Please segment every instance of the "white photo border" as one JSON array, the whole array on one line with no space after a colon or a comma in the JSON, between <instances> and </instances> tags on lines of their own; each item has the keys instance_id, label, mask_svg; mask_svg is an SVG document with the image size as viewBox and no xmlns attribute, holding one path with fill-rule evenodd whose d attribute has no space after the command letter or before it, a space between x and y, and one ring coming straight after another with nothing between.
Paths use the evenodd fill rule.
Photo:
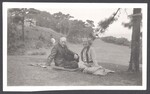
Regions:
<instances>
[{"instance_id":1,"label":"white photo border","mask_svg":"<svg viewBox=\"0 0 150 94\"><path fill-rule=\"evenodd\" d=\"M3 91L38 91L61 90L146 90L147 88L147 9L148 5L147 3L47 3L35 2L37 3L31 2L30 3L24 2L3 2L2 6L3 20ZM76 7L72 5L78 4L78 9L81 5L88 6L92 6L93 5L95 7L110 8L142 8L143 16L143 24L142 31L144 31L143 34L142 47L143 45L142 52L142 63L143 61L142 68L142 86L7 86L7 9L10 8L38 8L39 6L43 8L48 8L50 4L51 4L52 7L55 7L55 4L59 4L61 8L61 5L68 7Z\"/></svg>"}]
</instances>

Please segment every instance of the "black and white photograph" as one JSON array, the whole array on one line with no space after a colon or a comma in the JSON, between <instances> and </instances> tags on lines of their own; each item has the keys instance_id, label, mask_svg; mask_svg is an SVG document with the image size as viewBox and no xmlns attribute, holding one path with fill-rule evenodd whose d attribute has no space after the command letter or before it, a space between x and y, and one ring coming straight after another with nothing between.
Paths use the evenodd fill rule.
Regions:
<instances>
[{"instance_id":1,"label":"black and white photograph","mask_svg":"<svg viewBox=\"0 0 150 94\"><path fill-rule=\"evenodd\" d=\"M57 90L147 90L147 3L54 3L56 2L50 3L51 2L44 3L40 2L36 3L32 2L3 2L3 91L34 91Z\"/></svg>"}]
</instances>

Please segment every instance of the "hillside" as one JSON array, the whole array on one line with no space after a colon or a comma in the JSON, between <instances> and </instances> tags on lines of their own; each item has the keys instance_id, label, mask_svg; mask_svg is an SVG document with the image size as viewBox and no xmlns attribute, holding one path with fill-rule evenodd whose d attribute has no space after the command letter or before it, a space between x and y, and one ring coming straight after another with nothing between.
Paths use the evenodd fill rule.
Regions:
<instances>
[{"instance_id":1,"label":"hillside","mask_svg":"<svg viewBox=\"0 0 150 94\"><path fill-rule=\"evenodd\" d=\"M33 26L35 27L25 27L26 34L29 39L32 38L30 39L34 38L32 39L39 39L37 38L41 35L44 36L45 39L47 39L51 36L49 35L53 35L54 38L58 38L63 34L60 34L56 32L50 28L41 27L37 26Z\"/></svg>"},{"instance_id":2,"label":"hillside","mask_svg":"<svg viewBox=\"0 0 150 94\"><path fill-rule=\"evenodd\" d=\"M19 37L14 43L15 47L14 49L18 49L16 50L14 50L8 54L14 54L18 55L19 54L23 54L27 52L25 51L36 49L38 50L40 48L49 48L50 46L50 44L51 34L57 41L59 37L63 35L56 32L50 28L41 27L37 26L33 26L33 27L26 26L25 29L25 42L22 42ZM17 29L17 31L14 31L19 35L17 36L21 36L22 33L21 26L18 26ZM12 48L14 47L10 47Z\"/></svg>"},{"instance_id":3,"label":"hillside","mask_svg":"<svg viewBox=\"0 0 150 94\"><path fill-rule=\"evenodd\" d=\"M29 27L30 26L25 26L24 34L25 38L24 43L22 40L22 29L20 25L18 25L14 32L15 32L15 36L10 36L8 37L10 42L8 44L8 54L11 55L24 55L27 51L37 49L37 50L41 48L50 48L51 46L51 37L54 37L57 41L59 37L63 35L56 32L50 28L46 28L37 26L33 26Z\"/></svg>"},{"instance_id":4,"label":"hillside","mask_svg":"<svg viewBox=\"0 0 150 94\"><path fill-rule=\"evenodd\" d=\"M110 63L112 62L116 64L124 65L128 65L130 56L130 48L126 46L116 45L117 44L107 43L105 42L100 39L96 39L93 44L94 47L96 51L96 54L98 58L97 58L99 62ZM53 35L56 39L60 37L63 34L60 34L49 28L46 28L37 26L35 27L27 27L25 28L26 32L26 36L28 37L28 41L27 42L28 48L26 52L28 55L28 53L34 55L49 55L50 53L50 49L45 49L45 47L41 49L35 49L35 47L33 46L39 45L43 45L47 44L47 42L45 43L42 42L38 39L41 34L43 36L45 40L49 40L51 34L53 34ZM70 49L79 54L79 56L82 48L83 48L82 44L77 44L67 43Z\"/></svg>"}]
</instances>

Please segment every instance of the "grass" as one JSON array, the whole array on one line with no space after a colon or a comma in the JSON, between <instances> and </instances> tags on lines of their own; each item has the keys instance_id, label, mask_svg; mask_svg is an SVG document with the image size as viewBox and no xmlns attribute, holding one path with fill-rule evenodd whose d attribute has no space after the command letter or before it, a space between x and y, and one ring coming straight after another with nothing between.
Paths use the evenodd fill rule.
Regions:
<instances>
[{"instance_id":1,"label":"grass","mask_svg":"<svg viewBox=\"0 0 150 94\"><path fill-rule=\"evenodd\" d=\"M94 41L93 46L95 48L95 52L96 52L97 59L99 62L103 62L117 64L124 65L128 65L130 57L130 48L126 46L121 46L109 43L103 42L102 40L98 39ZM80 56L81 49L83 48L82 45L70 44L68 44L69 48L74 51L78 53Z\"/></svg>"},{"instance_id":2,"label":"grass","mask_svg":"<svg viewBox=\"0 0 150 94\"><path fill-rule=\"evenodd\" d=\"M107 76L95 76L90 74L86 74L81 72L71 72L65 71L55 70L51 68L45 68L30 66L28 66L28 64L41 63L45 63L46 59L50 52L50 49L42 49L40 50L47 53L44 55L33 56L29 55L19 56L8 56L8 85L11 86L63 86L61 85L70 86L90 86L88 85L101 86L138 86L142 85L142 76L141 72L137 74L133 73L130 73L126 72L128 65L129 57L130 53L130 49L124 46L113 45L113 44L106 43L100 40L96 40L94 44L94 46L96 50L98 60L100 65L104 67L115 71L115 73L106 75ZM77 45L71 44L69 43L68 45L70 49L78 53L79 54L82 48L82 45Z\"/></svg>"},{"instance_id":3,"label":"grass","mask_svg":"<svg viewBox=\"0 0 150 94\"><path fill-rule=\"evenodd\" d=\"M42 56L35 56L37 57L29 56L9 56L8 63L8 85L11 86L60 86L64 85L73 86L86 86L90 85L107 86L132 86L141 85L141 73L139 74L132 74L125 71L127 68L127 66L118 65L114 64L104 63L99 63L106 68L111 69L116 71L116 73L105 75L107 76L95 76L90 74L86 74L81 72L71 72L65 71L55 70L51 68L45 68L30 66L28 66L28 64L35 63L44 63L46 58Z\"/></svg>"},{"instance_id":4,"label":"grass","mask_svg":"<svg viewBox=\"0 0 150 94\"><path fill-rule=\"evenodd\" d=\"M108 69L114 70L115 72L116 73L105 75L107 76L95 76L90 74L86 74L78 71L79 72L71 72L65 71L55 70L51 68L44 68L31 66L27 66L30 64L45 63L48 56L50 54L51 48L45 49L47 48L33 49L28 49L28 51L24 54L26 55L18 55L8 56L7 69L7 85L10 86L63 86L61 85L70 86L121 86L138 86L142 85L142 74L141 72L137 74L135 73L130 73L126 72L128 67L130 55L130 48L129 48L125 46L121 46L103 42L99 39L98 39L94 41L93 47L95 48L97 59L100 65ZM33 38L37 39L42 33L45 38L49 38L50 34L52 34L56 36L57 37L61 36L61 35L50 29L45 28L41 27L26 27L26 30L29 38ZM68 47L73 51L79 54L80 55L81 50L83 46L79 44L74 44L68 43ZM35 42L30 40L31 44Z\"/></svg>"},{"instance_id":5,"label":"grass","mask_svg":"<svg viewBox=\"0 0 150 94\"><path fill-rule=\"evenodd\" d=\"M46 55L47 54L46 51L48 50L44 49L35 49L33 50L34 49L26 51L26 53L24 54L29 55Z\"/></svg>"}]
</instances>

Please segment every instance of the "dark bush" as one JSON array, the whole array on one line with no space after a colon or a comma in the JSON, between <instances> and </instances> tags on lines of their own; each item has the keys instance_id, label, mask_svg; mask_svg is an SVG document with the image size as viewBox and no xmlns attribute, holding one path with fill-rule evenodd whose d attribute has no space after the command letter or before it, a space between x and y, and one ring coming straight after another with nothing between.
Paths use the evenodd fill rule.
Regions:
<instances>
[{"instance_id":1,"label":"dark bush","mask_svg":"<svg viewBox=\"0 0 150 94\"><path fill-rule=\"evenodd\" d=\"M37 38L43 42L45 41L45 38L42 34Z\"/></svg>"},{"instance_id":2,"label":"dark bush","mask_svg":"<svg viewBox=\"0 0 150 94\"><path fill-rule=\"evenodd\" d=\"M71 43L77 44L82 42L82 39L81 38L73 37L67 37L67 41Z\"/></svg>"},{"instance_id":3,"label":"dark bush","mask_svg":"<svg viewBox=\"0 0 150 94\"><path fill-rule=\"evenodd\" d=\"M102 37L101 39L106 42L116 44L118 45L129 46L130 48L131 42L129 41L125 38L117 38L112 36L108 36L106 37Z\"/></svg>"},{"instance_id":4,"label":"dark bush","mask_svg":"<svg viewBox=\"0 0 150 94\"><path fill-rule=\"evenodd\" d=\"M17 50L21 49L19 48L24 48L24 46L25 46L23 42L21 41L20 40L21 35L19 35L19 32L17 30L17 25L16 24L12 24L8 22L8 27L7 40L8 40L7 43L8 54L13 54L17 52Z\"/></svg>"}]
</instances>

